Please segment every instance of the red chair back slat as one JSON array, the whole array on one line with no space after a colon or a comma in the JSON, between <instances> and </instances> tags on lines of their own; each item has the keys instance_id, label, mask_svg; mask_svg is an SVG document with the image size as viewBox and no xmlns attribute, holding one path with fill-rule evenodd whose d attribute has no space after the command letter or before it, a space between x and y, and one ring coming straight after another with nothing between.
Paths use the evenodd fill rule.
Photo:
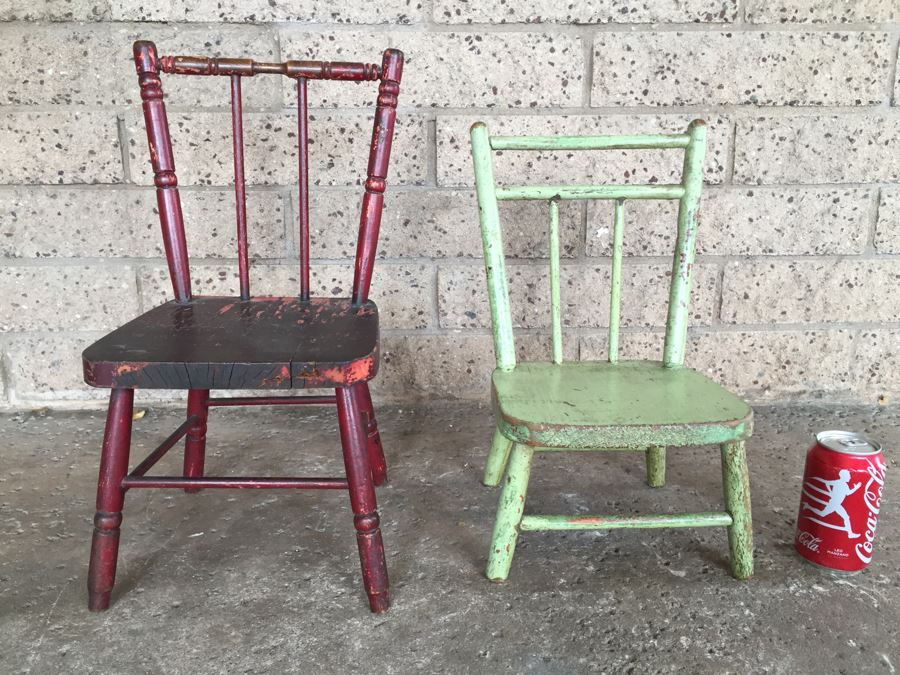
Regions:
<instances>
[{"instance_id":1,"label":"red chair back slat","mask_svg":"<svg viewBox=\"0 0 900 675\"><path fill-rule=\"evenodd\" d=\"M390 48L384 52L381 66L364 63L311 61L259 62L249 59L213 58L189 56L158 56L153 42L139 41L134 44L134 58L138 73L167 260L176 300L187 303L192 297L187 247L171 142L159 72L184 75L225 76L230 77L234 159L237 233L241 299L250 298L241 84L242 78L263 74L279 74L298 80L298 128L300 298L307 301L310 296L308 117L307 80L368 81L380 80L360 221L351 300L357 305L367 301L375 258L403 63L403 53Z\"/></svg>"},{"instance_id":2,"label":"red chair back slat","mask_svg":"<svg viewBox=\"0 0 900 675\"><path fill-rule=\"evenodd\" d=\"M247 236L246 193L244 162L243 123L242 115L241 76L234 74L231 78L231 98L235 183L235 196L240 292L242 300L248 300L250 296L248 247Z\"/></svg>"},{"instance_id":3,"label":"red chair back slat","mask_svg":"<svg viewBox=\"0 0 900 675\"><path fill-rule=\"evenodd\" d=\"M375 257L384 199L384 193L395 124L397 100L403 65L403 53L396 50L386 50L384 54L368 167L368 172L362 206L356 257L352 299L354 303L364 302L368 297Z\"/></svg>"},{"instance_id":4,"label":"red chair back slat","mask_svg":"<svg viewBox=\"0 0 900 675\"><path fill-rule=\"evenodd\" d=\"M307 79L302 77L297 81L298 103L297 109L298 115L298 150L299 197L298 201L299 215L299 246L300 268L300 298L307 301L310 297L309 278L310 252L309 231L309 179L308 156L308 112Z\"/></svg>"},{"instance_id":5,"label":"red chair back slat","mask_svg":"<svg viewBox=\"0 0 900 675\"><path fill-rule=\"evenodd\" d=\"M188 302L191 298L191 283L182 212L169 130L158 67L157 53L154 44L147 42L137 42L134 46L134 57L137 70L155 185L165 251L175 297L178 302Z\"/></svg>"}]
</instances>

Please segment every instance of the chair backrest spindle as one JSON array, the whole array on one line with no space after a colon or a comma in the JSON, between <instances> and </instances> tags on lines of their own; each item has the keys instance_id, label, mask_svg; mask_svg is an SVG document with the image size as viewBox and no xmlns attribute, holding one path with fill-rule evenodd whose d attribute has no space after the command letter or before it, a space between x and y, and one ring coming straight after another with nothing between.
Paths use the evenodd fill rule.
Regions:
<instances>
[{"instance_id":1,"label":"chair backrest spindle","mask_svg":"<svg viewBox=\"0 0 900 675\"><path fill-rule=\"evenodd\" d=\"M299 245L300 267L300 300L308 300L310 296L310 251L309 228L309 198L308 135L308 108L307 81L306 77L300 77L297 81L298 145L298 153L299 195L298 201L299 215Z\"/></svg>"},{"instance_id":2,"label":"chair backrest spindle","mask_svg":"<svg viewBox=\"0 0 900 675\"><path fill-rule=\"evenodd\" d=\"M615 201L613 239L610 285L610 308L608 342L608 359L612 364L618 361L621 280L621 270L623 250L624 220L624 200L620 199Z\"/></svg>"},{"instance_id":3,"label":"chair backrest spindle","mask_svg":"<svg viewBox=\"0 0 900 675\"><path fill-rule=\"evenodd\" d=\"M396 50L390 49L385 51L383 58L373 132L361 212L352 297L353 303L362 303L367 300L371 282L384 199L384 193L395 124L397 100L403 65L403 54Z\"/></svg>"},{"instance_id":4,"label":"chair backrest spindle","mask_svg":"<svg viewBox=\"0 0 900 675\"><path fill-rule=\"evenodd\" d=\"M134 44L133 52L139 81L143 111L150 149L151 165L153 170L164 245L175 298L178 302L185 303L191 300L191 283L183 217L168 123L159 73L159 58L152 42L139 41Z\"/></svg>"},{"instance_id":5,"label":"chair backrest spindle","mask_svg":"<svg viewBox=\"0 0 900 675\"><path fill-rule=\"evenodd\" d=\"M158 56L155 45L147 40L134 43L134 58L138 74L167 260L176 300L185 304L192 299L189 263L183 218L160 74L226 76L230 78L240 298L250 299L244 134L241 86L243 78L264 74L280 74L297 80L299 213L300 299L310 300L310 241L308 80L324 80L359 82L380 80L362 204L352 294L353 304L363 304L368 298L377 246L404 56L398 49L384 50L381 66L369 63L310 61L288 61L280 63L266 63L244 58L216 58L192 56Z\"/></svg>"},{"instance_id":6,"label":"chair backrest spindle","mask_svg":"<svg viewBox=\"0 0 900 675\"><path fill-rule=\"evenodd\" d=\"M248 244L247 233L246 188L245 176L242 102L241 87L241 76L233 73L230 77L231 83L231 96L234 162L235 186L235 197L240 293L242 299L246 301L250 297Z\"/></svg>"},{"instance_id":7,"label":"chair backrest spindle","mask_svg":"<svg viewBox=\"0 0 900 675\"><path fill-rule=\"evenodd\" d=\"M619 358L621 284L626 199L679 200L678 227L670 288L663 362L666 367L683 366L687 330L689 298L697 232L698 214L706 140L706 124L701 120L694 120L685 134L629 136L585 136L491 137L485 124L478 122L471 127L471 141L497 366L501 370L513 369L516 362L508 288L498 206L499 200L547 200L550 208L549 245L552 358L554 363L562 363L559 227L559 200L614 200L614 214L610 279L610 301L608 343L608 360L614 364ZM492 151L507 150L622 150L627 149L685 149L681 182L677 184L496 186L494 179Z\"/></svg>"},{"instance_id":8,"label":"chair backrest spindle","mask_svg":"<svg viewBox=\"0 0 900 675\"><path fill-rule=\"evenodd\" d=\"M663 362L668 366L681 366L684 361L688 322L687 306L689 302L697 232L699 205L703 181L703 165L706 147L707 129L705 123L698 120L691 124L688 131L691 141L685 151L682 176L683 196L679 203L676 250L673 262Z\"/></svg>"},{"instance_id":9,"label":"chair backrest spindle","mask_svg":"<svg viewBox=\"0 0 900 675\"><path fill-rule=\"evenodd\" d=\"M495 184L494 180L490 138L486 125L480 122L474 124L471 129L472 152L475 169L476 193L480 217L484 259L488 285L493 337L497 367L503 370L511 370L515 367L516 361L504 252Z\"/></svg>"},{"instance_id":10,"label":"chair backrest spindle","mask_svg":"<svg viewBox=\"0 0 900 675\"><path fill-rule=\"evenodd\" d=\"M550 199L549 204L550 219L549 234L550 280L551 319L552 335L552 355L554 363L561 363L563 358L561 308L560 278L559 217L559 199Z\"/></svg>"}]
</instances>

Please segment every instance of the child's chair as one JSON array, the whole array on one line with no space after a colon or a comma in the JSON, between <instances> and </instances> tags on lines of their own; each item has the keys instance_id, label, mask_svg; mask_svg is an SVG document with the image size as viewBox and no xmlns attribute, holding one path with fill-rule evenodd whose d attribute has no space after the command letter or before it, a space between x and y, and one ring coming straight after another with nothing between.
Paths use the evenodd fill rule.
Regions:
<instances>
[{"instance_id":1,"label":"child's chair","mask_svg":"<svg viewBox=\"0 0 900 675\"><path fill-rule=\"evenodd\" d=\"M314 61L258 62L243 57L238 59L159 55L153 42L139 41L133 45L166 255L175 299L148 311L88 347L82 356L86 383L112 389L101 457L88 584L90 610L107 610L115 578L125 491L140 488L180 488L191 493L203 488L334 489L349 491L365 587L372 612L383 612L389 607L388 580L374 488L386 480L386 467L368 386L378 369L379 335L377 306L368 298L375 257L403 63L403 53L389 48L383 54L382 64ZM183 217L160 73L184 76L220 76L230 85L231 97L240 296L193 296ZM307 81L379 82L361 211L354 279L351 298L310 297L309 195ZM296 80L299 193L300 288L294 297L252 296L250 292L241 83L243 78L278 74ZM261 405L336 405L347 477L217 477L205 475L204 463L208 414L212 406ZM134 389L186 389L188 393L186 420L153 452L128 473ZM210 389L300 389L330 387L335 395L307 396L210 397ZM149 476L148 471L184 437L185 441L183 476Z\"/></svg>"},{"instance_id":2,"label":"child's chair","mask_svg":"<svg viewBox=\"0 0 900 675\"><path fill-rule=\"evenodd\" d=\"M571 137L491 137L484 123L472 125L471 138L497 367L492 375L492 395L497 421L483 483L497 486L505 473L486 571L488 579L502 582L508 575L520 531L727 526L733 577L749 579L753 569L750 495L744 443L752 432L752 411L746 403L703 375L684 366L689 299L706 141L706 124L699 120L692 122L685 134L667 135ZM614 516L523 515L534 451L632 450L645 452L648 484L653 487L664 486L666 448L699 444L720 444L726 509L722 512L664 515ZM560 292L559 200L614 199L614 217L608 362L563 362ZM620 287L626 200L661 199L679 200L678 221L662 361L619 361L618 354ZM498 200L548 200L552 361L516 363ZM565 150L684 149L682 183L670 185L595 185L496 186L493 174L492 151Z\"/></svg>"}]
</instances>

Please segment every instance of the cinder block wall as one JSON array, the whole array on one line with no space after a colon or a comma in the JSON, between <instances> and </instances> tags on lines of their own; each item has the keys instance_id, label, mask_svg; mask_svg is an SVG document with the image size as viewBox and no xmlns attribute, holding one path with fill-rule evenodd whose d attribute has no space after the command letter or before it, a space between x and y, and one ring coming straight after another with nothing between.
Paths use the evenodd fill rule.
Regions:
<instances>
[{"instance_id":1,"label":"cinder block wall","mask_svg":"<svg viewBox=\"0 0 900 675\"><path fill-rule=\"evenodd\" d=\"M0 352L0 406L79 405L105 396L82 385L79 353L89 341L170 295L148 171L148 156L130 50L135 38L156 40L162 53L248 55L264 60L315 58L375 60L386 45L401 48L408 55L374 294L383 311L384 363L376 388L382 398L486 397L492 350L466 129L477 119L506 134L680 131L694 116L708 119L711 134L688 362L757 401L812 399L870 402L889 399L900 385L900 81L897 70L900 5L897 0L421 0L341 1L227 0L0 0ZM197 292L237 292L226 79L165 79ZM313 241L316 290L347 295L374 87L312 83ZM244 83L254 288L261 293L294 293L296 288L294 92L276 77L258 77ZM607 314L610 214L606 205L564 204L564 300L569 358L602 358ZM627 207L623 348L630 356L659 354L675 215L661 204L635 204ZM520 350L530 356L547 355L546 208L532 204L504 210ZM680 167L671 155L618 153L498 156L499 179L669 181Z\"/></svg>"}]
</instances>

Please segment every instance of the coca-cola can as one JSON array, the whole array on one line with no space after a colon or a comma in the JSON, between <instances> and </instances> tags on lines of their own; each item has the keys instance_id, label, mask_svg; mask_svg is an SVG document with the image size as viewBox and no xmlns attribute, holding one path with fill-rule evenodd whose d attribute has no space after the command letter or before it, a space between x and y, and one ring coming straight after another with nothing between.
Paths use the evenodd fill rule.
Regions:
<instances>
[{"instance_id":1,"label":"coca-cola can","mask_svg":"<svg viewBox=\"0 0 900 675\"><path fill-rule=\"evenodd\" d=\"M795 547L798 553L809 562L835 572L853 574L865 569L872 560L875 534L880 510L886 467L881 447L862 433L832 430L815 434L816 442L807 453L795 540Z\"/></svg>"}]
</instances>

